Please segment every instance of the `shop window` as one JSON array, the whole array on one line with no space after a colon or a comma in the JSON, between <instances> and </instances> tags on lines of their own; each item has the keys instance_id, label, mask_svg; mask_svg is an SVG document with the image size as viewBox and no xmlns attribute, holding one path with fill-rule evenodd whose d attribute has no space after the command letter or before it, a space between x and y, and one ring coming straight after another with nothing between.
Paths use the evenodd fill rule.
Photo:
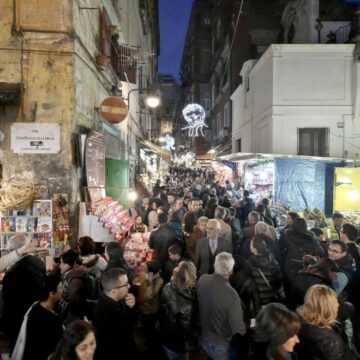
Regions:
<instances>
[{"instance_id":1,"label":"shop window","mask_svg":"<svg viewBox=\"0 0 360 360\"><path fill-rule=\"evenodd\" d=\"M298 155L317 156L329 156L329 128L298 128Z\"/></svg>"}]
</instances>

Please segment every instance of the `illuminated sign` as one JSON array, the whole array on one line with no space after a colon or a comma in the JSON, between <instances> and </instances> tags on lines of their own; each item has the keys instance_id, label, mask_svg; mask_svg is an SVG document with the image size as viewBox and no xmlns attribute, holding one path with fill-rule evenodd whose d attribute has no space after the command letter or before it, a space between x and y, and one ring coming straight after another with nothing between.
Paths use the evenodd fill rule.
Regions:
<instances>
[{"instance_id":1,"label":"illuminated sign","mask_svg":"<svg viewBox=\"0 0 360 360\"><path fill-rule=\"evenodd\" d=\"M203 108L203 107L197 104L188 104L182 111L184 118L188 125L181 129L182 130L188 129L189 130L188 135L192 137L203 136L204 136L203 130L203 126L208 127L205 123L205 112Z\"/></svg>"},{"instance_id":2,"label":"illuminated sign","mask_svg":"<svg viewBox=\"0 0 360 360\"><path fill-rule=\"evenodd\" d=\"M175 141L174 137L170 136L172 135L166 134L165 137L165 142L164 149L169 150L175 150Z\"/></svg>"}]
</instances>

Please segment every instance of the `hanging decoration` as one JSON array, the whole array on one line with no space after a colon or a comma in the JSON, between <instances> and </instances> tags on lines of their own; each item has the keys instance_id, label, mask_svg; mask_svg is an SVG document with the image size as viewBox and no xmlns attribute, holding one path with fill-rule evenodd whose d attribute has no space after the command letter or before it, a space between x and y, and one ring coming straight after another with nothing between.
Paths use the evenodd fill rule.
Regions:
<instances>
[{"instance_id":1,"label":"hanging decoration","mask_svg":"<svg viewBox=\"0 0 360 360\"><path fill-rule=\"evenodd\" d=\"M174 137L168 134L166 134L165 137L165 144L164 147L163 145L164 149L171 151L169 150L175 150L175 141Z\"/></svg>"},{"instance_id":2,"label":"hanging decoration","mask_svg":"<svg viewBox=\"0 0 360 360\"><path fill-rule=\"evenodd\" d=\"M180 130L190 129L189 130L188 135L192 137L203 136L204 136L203 130L203 126L208 127L205 123L205 111L201 105L197 104L188 104L182 111L184 118L188 124L186 124L188 125Z\"/></svg>"}]
</instances>

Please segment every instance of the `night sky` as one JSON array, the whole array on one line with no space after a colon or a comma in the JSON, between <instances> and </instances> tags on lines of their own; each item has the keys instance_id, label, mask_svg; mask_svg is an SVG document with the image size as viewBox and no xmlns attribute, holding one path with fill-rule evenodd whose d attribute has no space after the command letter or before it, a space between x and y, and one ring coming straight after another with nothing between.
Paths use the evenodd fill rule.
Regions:
<instances>
[{"instance_id":1,"label":"night sky","mask_svg":"<svg viewBox=\"0 0 360 360\"><path fill-rule=\"evenodd\" d=\"M170 73L174 75L177 80L179 80L179 68L182 55L184 42L190 13L193 0L159 0L160 33L160 46L159 69L159 73Z\"/></svg>"}]
</instances>

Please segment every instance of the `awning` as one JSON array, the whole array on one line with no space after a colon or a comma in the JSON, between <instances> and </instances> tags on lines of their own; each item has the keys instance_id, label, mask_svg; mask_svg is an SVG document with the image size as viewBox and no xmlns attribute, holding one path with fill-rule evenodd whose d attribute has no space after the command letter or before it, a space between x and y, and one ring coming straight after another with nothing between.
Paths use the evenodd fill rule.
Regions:
<instances>
[{"instance_id":1,"label":"awning","mask_svg":"<svg viewBox=\"0 0 360 360\"><path fill-rule=\"evenodd\" d=\"M165 160L169 162L172 160L172 155L170 151L166 150L159 146L155 144L150 141L142 139L139 139L140 143L161 157Z\"/></svg>"}]
</instances>

